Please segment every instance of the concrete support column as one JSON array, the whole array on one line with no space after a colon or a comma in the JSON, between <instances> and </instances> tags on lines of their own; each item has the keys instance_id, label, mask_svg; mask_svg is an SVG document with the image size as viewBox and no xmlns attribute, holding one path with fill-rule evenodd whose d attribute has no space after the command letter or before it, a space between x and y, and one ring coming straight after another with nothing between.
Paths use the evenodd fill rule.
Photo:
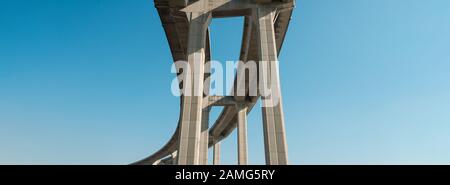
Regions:
<instances>
[{"instance_id":1,"label":"concrete support column","mask_svg":"<svg viewBox=\"0 0 450 185\"><path fill-rule=\"evenodd\" d=\"M177 153L179 152L175 151L171 154L172 161L173 162L170 164L175 165L177 164Z\"/></svg>"},{"instance_id":2,"label":"concrete support column","mask_svg":"<svg viewBox=\"0 0 450 185\"><path fill-rule=\"evenodd\" d=\"M260 66L259 70L260 76L260 81L263 85L263 89L270 89L271 95L261 94L263 108L262 108L264 136L266 164L271 165L284 165L288 164L287 147L285 132L284 118L281 95L277 52L275 35L274 22L276 10L269 5L261 5L254 10L255 22L256 23L258 39L257 40L259 52Z\"/></svg>"},{"instance_id":3,"label":"concrete support column","mask_svg":"<svg viewBox=\"0 0 450 185\"><path fill-rule=\"evenodd\" d=\"M237 131L238 140L237 145L238 143L238 164L241 165L246 165L248 164L248 160L247 133L247 108L244 104L238 103L236 106L238 112Z\"/></svg>"},{"instance_id":4,"label":"concrete support column","mask_svg":"<svg viewBox=\"0 0 450 185\"><path fill-rule=\"evenodd\" d=\"M191 69L188 79L183 85L182 114L181 126L178 147L178 164L183 165L196 165L200 164L200 147L203 105L203 87L204 75L205 53L205 47L207 32L207 28L211 19L211 13L188 13L189 19L190 21L188 37L187 56L187 61Z\"/></svg>"},{"instance_id":5,"label":"concrete support column","mask_svg":"<svg viewBox=\"0 0 450 185\"><path fill-rule=\"evenodd\" d=\"M200 143L199 163L201 165L207 165L208 163L208 156L209 128L209 120L210 108L208 107L203 109L202 114L201 132Z\"/></svg>"},{"instance_id":6,"label":"concrete support column","mask_svg":"<svg viewBox=\"0 0 450 185\"><path fill-rule=\"evenodd\" d=\"M208 163L208 158L209 130L209 118L211 107L207 106L203 108L202 113L202 121L201 130L200 147L199 160L199 164L203 165L207 165ZM211 64L208 60L211 60L211 54L210 41L209 28L207 31L205 47L205 52L206 50L205 56L206 58L204 68L205 73L204 74L204 100L208 101L209 92L210 88Z\"/></svg>"},{"instance_id":7,"label":"concrete support column","mask_svg":"<svg viewBox=\"0 0 450 185\"><path fill-rule=\"evenodd\" d=\"M151 165L160 165L161 161L161 159L157 160Z\"/></svg>"},{"instance_id":8,"label":"concrete support column","mask_svg":"<svg viewBox=\"0 0 450 185\"><path fill-rule=\"evenodd\" d=\"M218 142L214 145L213 150L213 165L219 165L220 163L220 142Z\"/></svg>"}]
</instances>

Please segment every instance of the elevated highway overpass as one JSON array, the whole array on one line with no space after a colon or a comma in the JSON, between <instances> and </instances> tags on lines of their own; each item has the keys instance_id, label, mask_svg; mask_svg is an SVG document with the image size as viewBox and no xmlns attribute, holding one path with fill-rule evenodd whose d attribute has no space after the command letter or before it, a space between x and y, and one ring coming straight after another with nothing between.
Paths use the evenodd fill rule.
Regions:
<instances>
[{"instance_id":1,"label":"elevated highway overpass","mask_svg":"<svg viewBox=\"0 0 450 185\"><path fill-rule=\"evenodd\" d=\"M239 59L244 62L251 61L278 61L277 57L281 50L289 24L294 6L293 0L155 0L155 5L161 20L170 48L174 61L186 61L190 64L195 64L200 74L210 66L204 64L211 59L210 39L208 26L212 18L244 16L243 35ZM208 164L208 148L214 147L214 164L220 164L220 142L227 137L237 128L238 132L238 164L244 165L248 163L247 142L247 115L254 107L258 99L265 98L259 94L255 96L249 95L247 84L245 96L227 96L221 97L204 95L180 96L180 112L178 125L169 141L157 151L144 159L133 163L137 165L188 164ZM288 164L287 147L284 124L284 119L279 82L274 88L280 95L278 105L271 107L262 107L266 163L271 165ZM212 106L225 106L217 120L209 120L209 113ZM235 86L239 80L245 80L246 84L250 81L259 79L246 78L240 79L235 77ZM279 81L278 68L275 68L277 73L271 76L272 80ZM206 73L196 82L203 82L210 74ZM213 125L209 127L209 121L214 121ZM206 86L201 88L210 89ZM199 60L201 64L197 65Z\"/></svg>"}]
</instances>

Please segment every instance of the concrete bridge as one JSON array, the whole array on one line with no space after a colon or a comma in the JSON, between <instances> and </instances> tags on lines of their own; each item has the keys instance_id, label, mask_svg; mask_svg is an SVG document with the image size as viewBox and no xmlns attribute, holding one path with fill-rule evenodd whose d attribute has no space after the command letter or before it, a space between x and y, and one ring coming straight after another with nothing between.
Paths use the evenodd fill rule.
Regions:
<instances>
[{"instance_id":1,"label":"concrete bridge","mask_svg":"<svg viewBox=\"0 0 450 185\"><path fill-rule=\"evenodd\" d=\"M195 68L191 73L196 77L187 91L208 89L210 87L196 84L202 84L209 74L203 72L211 66L205 65L211 58L210 41L208 26L212 18L217 18L241 16L245 17L240 55L240 60L244 62L251 61L278 61L278 55L281 49L294 7L294 0L155 0L155 4L164 28L174 61L186 61ZM237 128L238 152L238 165L244 165L248 164L247 129L247 115L253 108L259 98L264 99L269 98L259 94L255 96L249 95L248 84L245 88L245 95L223 96L211 96L205 95L181 96L180 105L180 114L177 128L170 139L161 149L144 159L133 164L140 165L159 165L168 164L191 165L204 165L208 163L208 149L213 146L213 164L220 164L220 142L229 136L232 131ZM279 79L278 66L271 68L276 73L269 73L269 78L255 79L249 78L241 79L235 78L235 88L238 80L245 80L246 84L253 80L270 80L276 82L273 91L279 94L278 99L270 101L277 101L276 106L262 107L265 153L266 165L284 165L288 164L287 146L285 132L284 117ZM212 106L225 106L217 120L209 120L209 113ZM265 69L259 68L257 73L266 72ZM209 128L209 121L214 121L213 125Z\"/></svg>"}]
</instances>

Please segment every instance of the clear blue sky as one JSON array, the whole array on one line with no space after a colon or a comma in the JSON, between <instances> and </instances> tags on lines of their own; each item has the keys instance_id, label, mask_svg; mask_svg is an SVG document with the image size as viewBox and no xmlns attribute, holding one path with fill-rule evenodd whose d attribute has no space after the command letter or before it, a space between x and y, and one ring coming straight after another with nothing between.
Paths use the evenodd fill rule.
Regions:
<instances>
[{"instance_id":1,"label":"clear blue sky","mask_svg":"<svg viewBox=\"0 0 450 185\"><path fill-rule=\"evenodd\" d=\"M171 56L159 18L151 0L0 0L0 164L128 164L144 157L160 148L168 140L175 128L179 113L179 99L170 93L170 84L174 76L170 73ZM450 0L298 0L289 31L280 58L281 73L290 162L295 164L450 164L450 10ZM213 58L220 61L237 59L240 45L242 18L234 18L212 21ZM250 164L264 164L261 113L258 107L249 116ZM234 134L223 143L223 164L236 164L236 139ZM221 110L214 108L214 117Z\"/></svg>"}]
</instances>

